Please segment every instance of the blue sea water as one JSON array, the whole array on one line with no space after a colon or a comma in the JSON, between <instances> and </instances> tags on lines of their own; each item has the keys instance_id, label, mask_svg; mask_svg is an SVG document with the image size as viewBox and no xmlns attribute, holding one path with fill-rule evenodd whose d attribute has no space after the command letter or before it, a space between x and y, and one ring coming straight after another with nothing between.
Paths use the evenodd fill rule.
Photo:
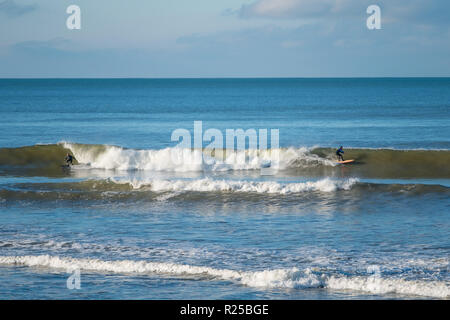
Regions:
<instances>
[{"instance_id":1,"label":"blue sea water","mask_svg":"<svg viewBox=\"0 0 450 320\"><path fill-rule=\"evenodd\" d=\"M406 299L448 299L450 295L449 255L450 251L450 78L382 78L372 79L0 79L0 299ZM225 134L225 129L279 129L282 166L275 174L263 174L261 157L249 155L251 162L245 168L216 162L210 166L172 165L169 154L177 144L170 137L175 128L193 129L194 121L202 121L203 129L216 128ZM345 157L355 156L357 163L345 166L335 165L333 149L344 145ZM69 289L66 283L75 268L80 270L81 289ZM66 151L73 153L78 162L70 170L60 167Z\"/></svg>"},{"instance_id":2,"label":"blue sea water","mask_svg":"<svg viewBox=\"0 0 450 320\"><path fill-rule=\"evenodd\" d=\"M450 78L388 79L163 79L156 80L142 79L31 80L0 80L1 113L2 111L0 145L4 147L14 147L39 143L54 143L62 140L81 143L111 144L133 148L162 148L174 145L169 138L175 128L192 129L194 120L202 120L205 128L276 128L280 129L280 145L285 146L335 146L339 144L356 147L385 147L409 149L418 148L433 149L450 148L449 120Z\"/></svg>"}]
</instances>

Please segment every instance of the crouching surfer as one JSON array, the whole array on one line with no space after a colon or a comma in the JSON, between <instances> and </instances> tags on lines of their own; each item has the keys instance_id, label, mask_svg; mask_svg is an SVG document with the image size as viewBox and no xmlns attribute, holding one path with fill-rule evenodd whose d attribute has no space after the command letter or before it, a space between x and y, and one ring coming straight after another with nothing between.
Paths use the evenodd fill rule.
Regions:
<instances>
[{"instance_id":1,"label":"crouching surfer","mask_svg":"<svg viewBox=\"0 0 450 320\"><path fill-rule=\"evenodd\" d=\"M72 155L69 153L68 152L65 158L65 160L67 167L68 167L72 165L73 165L73 160L76 160L73 155Z\"/></svg>"}]
</instances>

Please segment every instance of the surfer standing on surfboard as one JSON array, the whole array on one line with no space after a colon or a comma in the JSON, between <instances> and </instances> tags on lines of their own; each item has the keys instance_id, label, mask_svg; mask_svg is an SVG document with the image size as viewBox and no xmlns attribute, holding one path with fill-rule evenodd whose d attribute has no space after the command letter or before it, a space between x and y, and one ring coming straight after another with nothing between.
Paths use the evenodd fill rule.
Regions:
<instances>
[{"instance_id":1,"label":"surfer standing on surfboard","mask_svg":"<svg viewBox=\"0 0 450 320\"><path fill-rule=\"evenodd\" d=\"M343 148L343 146L339 146L341 147L336 151L336 154L338 158L338 160L343 161L345 161L342 155L344 153Z\"/></svg>"}]
</instances>

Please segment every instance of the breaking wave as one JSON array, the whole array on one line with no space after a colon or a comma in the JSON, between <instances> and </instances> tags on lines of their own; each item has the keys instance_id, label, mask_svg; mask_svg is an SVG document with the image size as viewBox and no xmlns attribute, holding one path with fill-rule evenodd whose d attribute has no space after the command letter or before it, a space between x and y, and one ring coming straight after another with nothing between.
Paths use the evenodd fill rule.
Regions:
<instances>
[{"instance_id":1,"label":"breaking wave","mask_svg":"<svg viewBox=\"0 0 450 320\"><path fill-rule=\"evenodd\" d=\"M309 197L313 194L318 197L328 197L337 192L345 192L348 196L363 197L378 193L388 193L392 195L415 196L430 194L440 195L444 197L450 196L450 188L442 185L412 184L381 184L362 182L356 178L342 179L333 179L327 178L319 180L300 182L258 181L245 180L215 179L207 178L196 179L175 179L171 180L155 179L111 178L96 180L92 179L75 182L35 182L17 183L0 186L0 203L28 200L33 201L57 201L62 200L73 201L143 201L190 200L194 201L213 200L256 200L276 198L280 201L285 197L287 201L294 196L298 202L300 197Z\"/></svg>"},{"instance_id":2,"label":"breaking wave","mask_svg":"<svg viewBox=\"0 0 450 320\"><path fill-rule=\"evenodd\" d=\"M159 192L164 192L168 191L179 192L193 191L202 192L242 192L284 194L312 191L331 192L340 189L345 190L349 190L351 186L358 182L358 179L354 178L346 180L332 180L328 178L317 181L311 181L295 183L282 183L274 181L244 181L222 180L216 180L209 178L203 178L205 179L187 180L122 180L112 180L120 184L129 184L135 189L147 188L152 191Z\"/></svg>"},{"instance_id":3,"label":"breaking wave","mask_svg":"<svg viewBox=\"0 0 450 320\"><path fill-rule=\"evenodd\" d=\"M212 280L216 279L230 281L246 286L266 288L286 288L295 289L322 288L334 290L349 290L377 294L395 294L432 297L439 298L446 298L450 296L450 289L447 283L442 281L407 280L399 278L386 278L370 276L348 276L325 273L321 271L309 268L302 270L297 268L264 270L260 271L240 271L225 269L220 269L203 266L195 266L172 263L165 263L129 260L108 261L96 259L85 259L43 255L36 256L0 256L0 265L13 266L22 266L57 269L66 271L76 269L89 272L129 274L154 274L185 277L197 277L201 279Z\"/></svg>"},{"instance_id":4,"label":"breaking wave","mask_svg":"<svg viewBox=\"0 0 450 320\"><path fill-rule=\"evenodd\" d=\"M155 149L143 150L127 149L115 146L100 146L63 143L61 145L66 149L71 150L80 163L88 165L92 168L122 170L141 170L182 172L193 171L219 171L242 170L255 170L270 166L276 166L280 169L285 169L293 167L309 167L323 165L334 166L335 162L311 153L308 148L293 148L270 150L257 150L253 149L240 151L226 150L195 150L176 148Z\"/></svg>"},{"instance_id":5,"label":"breaking wave","mask_svg":"<svg viewBox=\"0 0 450 320\"><path fill-rule=\"evenodd\" d=\"M292 167L328 165L335 166L334 162L311 153L308 148L293 148L270 150L245 150L241 151L221 150L195 150L176 148L155 149L139 150L107 145L92 145L61 142L57 144L49 145L39 145L16 148L0 148L0 166L20 166L31 167L60 166L67 152L71 152L76 158L75 163L80 165L84 168L88 168L112 170L141 170L181 172L194 171L204 171L253 170L275 165L281 169ZM277 160L274 164L271 160L275 158L277 152Z\"/></svg>"},{"instance_id":6,"label":"breaking wave","mask_svg":"<svg viewBox=\"0 0 450 320\"><path fill-rule=\"evenodd\" d=\"M47 168L59 169L67 152L71 152L76 158L74 169L93 169L126 171L139 170L173 172L193 172L197 171L215 172L241 170L260 170L268 167L286 171L296 171L301 170L305 173L318 176L327 176L338 173L341 167L336 165L334 150L329 148L321 148L293 147L270 150L246 150L242 151L224 150L194 150L177 148L151 149L140 150L108 145L93 145L61 142L57 144L31 146L15 148L0 148L0 169L15 168ZM344 150L346 159L354 159L355 163L351 167L352 172L364 177L395 178L450 178L450 150L402 150L380 149L349 149ZM41 175L50 174L41 170Z\"/></svg>"}]
</instances>

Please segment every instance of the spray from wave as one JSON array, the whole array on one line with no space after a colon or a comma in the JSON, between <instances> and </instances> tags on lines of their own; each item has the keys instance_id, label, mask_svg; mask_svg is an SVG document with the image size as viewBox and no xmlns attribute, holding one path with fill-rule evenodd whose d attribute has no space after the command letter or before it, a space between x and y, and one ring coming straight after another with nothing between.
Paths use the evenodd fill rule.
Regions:
<instances>
[{"instance_id":1,"label":"spray from wave","mask_svg":"<svg viewBox=\"0 0 450 320\"><path fill-rule=\"evenodd\" d=\"M275 166L281 170L294 167L310 167L322 165L335 166L334 162L311 153L308 148L293 148L270 150L259 150L255 149L245 150L195 150L176 148L168 148L156 150L143 150L127 149L115 146L102 146L61 143L63 147L72 151L79 163L88 165L92 168L123 170L141 170L182 172L193 171L220 171L243 170L257 170L269 165ZM276 162L274 164L274 153L277 153Z\"/></svg>"}]
</instances>

